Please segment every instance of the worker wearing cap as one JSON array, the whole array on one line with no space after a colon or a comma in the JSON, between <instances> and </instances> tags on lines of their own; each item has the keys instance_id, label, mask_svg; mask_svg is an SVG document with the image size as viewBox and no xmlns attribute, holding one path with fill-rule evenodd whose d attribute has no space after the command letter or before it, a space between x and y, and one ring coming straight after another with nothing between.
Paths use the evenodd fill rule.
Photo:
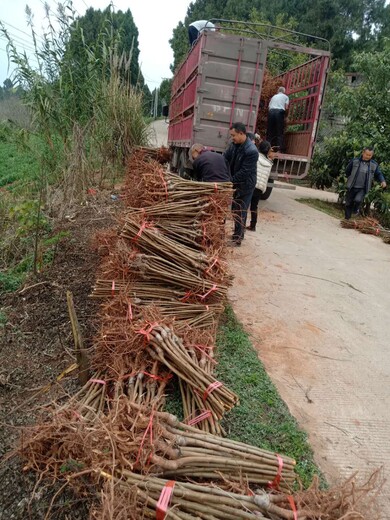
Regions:
<instances>
[{"instance_id":1,"label":"worker wearing cap","mask_svg":"<svg viewBox=\"0 0 390 520\"><path fill-rule=\"evenodd\" d=\"M189 43L192 46L194 42L198 39L199 35L206 29L208 30L215 31L216 29L215 25L211 22L207 20L198 20L191 23L188 28Z\"/></svg>"}]
</instances>

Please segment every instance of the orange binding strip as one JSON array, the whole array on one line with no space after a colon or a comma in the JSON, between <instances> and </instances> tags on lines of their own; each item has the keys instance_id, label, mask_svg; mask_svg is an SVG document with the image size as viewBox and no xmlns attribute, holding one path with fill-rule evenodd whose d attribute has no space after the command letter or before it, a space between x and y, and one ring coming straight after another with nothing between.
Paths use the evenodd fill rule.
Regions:
<instances>
[{"instance_id":1,"label":"orange binding strip","mask_svg":"<svg viewBox=\"0 0 390 520\"><path fill-rule=\"evenodd\" d=\"M212 413L210 410L206 410L200 414L196 417L192 419L187 421L187 423L189 426L193 426L207 419L212 417Z\"/></svg>"},{"instance_id":2,"label":"orange binding strip","mask_svg":"<svg viewBox=\"0 0 390 520\"><path fill-rule=\"evenodd\" d=\"M223 386L223 383L218 381L214 381L216 382L211 383L205 391L202 397L203 401L205 402L208 397L213 391L222 386Z\"/></svg>"},{"instance_id":3,"label":"orange binding strip","mask_svg":"<svg viewBox=\"0 0 390 520\"><path fill-rule=\"evenodd\" d=\"M277 490L279 489L282 475L283 465L284 464L283 459L279 454L276 454L277 459L279 464L277 474L274 479L273 481L268 483L268 487Z\"/></svg>"},{"instance_id":4,"label":"orange binding strip","mask_svg":"<svg viewBox=\"0 0 390 520\"><path fill-rule=\"evenodd\" d=\"M150 442L150 446L153 447L153 425L154 411L152 411L147 428L146 429L142 438L137 456L135 463L136 464L139 462L142 451L146 438L149 432Z\"/></svg>"},{"instance_id":5,"label":"orange binding strip","mask_svg":"<svg viewBox=\"0 0 390 520\"><path fill-rule=\"evenodd\" d=\"M145 342L149 342L151 338L150 334L155 327L159 325L158 322L155 322L148 325L150 326L146 329L141 329L136 331L137 334L140 334L145 336Z\"/></svg>"},{"instance_id":6,"label":"orange binding strip","mask_svg":"<svg viewBox=\"0 0 390 520\"><path fill-rule=\"evenodd\" d=\"M199 297L201 298L199 299L204 300L213 292L218 290L216 289L218 289L216 284L214 284L212 288L207 292L203 295Z\"/></svg>"},{"instance_id":7,"label":"orange binding strip","mask_svg":"<svg viewBox=\"0 0 390 520\"><path fill-rule=\"evenodd\" d=\"M175 484L175 481L168 481L163 488L160 495L156 508L156 520L165 520L170 502L172 497Z\"/></svg>"},{"instance_id":8,"label":"orange binding strip","mask_svg":"<svg viewBox=\"0 0 390 520\"><path fill-rule=\"evenodd\" d=\"M293 496L290 495L287 497L290 505L293 512L294 520L298 520L298 514L297 509Z\"/></svg>"}]
</instances>

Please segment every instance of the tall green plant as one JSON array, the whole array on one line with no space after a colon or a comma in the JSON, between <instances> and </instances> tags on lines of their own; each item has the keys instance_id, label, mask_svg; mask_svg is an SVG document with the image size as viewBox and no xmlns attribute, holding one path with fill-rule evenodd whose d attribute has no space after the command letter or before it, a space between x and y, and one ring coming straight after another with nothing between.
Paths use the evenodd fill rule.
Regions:
<instances>
[{"instance_id":1,"label":"tall green plant","mask_svg":"<svg viewBox=\"0 0 390 520\"><path fill-rule=\"evenodd\" d=\"M23 88L23 100L32 113L34 124L33 130L45 145L31 149L37 156L40 174L29 187L28 198L39 199L34 219L35 227L30 236L35 252L34 263L36 267L41 235L40 230L43 218L42 209L50 207L54 216L63 213L68 205L85 194L88 188L99 183L109 175L117 176L133 146L147 143L147 129L143 117L142 83L135 76L140 77L137 58L138 50L135 35L126 50L121 42L125 31L117 31L117 20L111 7L104 12L103 22L96 27L97 39L86 41L83 26L78 20L70 2L59 4L54 22L48 7L46 7L47 29L40 44L34 27L32 11L27 7L26 13L34 44L35 54L32 60L23 52L19 52L7 29L0 23L0 31L8 40L7 46L10 59L16 67L13 80ZM70 44L71 40L78 43L76 53Z\"/></svg>"}]
</instances>

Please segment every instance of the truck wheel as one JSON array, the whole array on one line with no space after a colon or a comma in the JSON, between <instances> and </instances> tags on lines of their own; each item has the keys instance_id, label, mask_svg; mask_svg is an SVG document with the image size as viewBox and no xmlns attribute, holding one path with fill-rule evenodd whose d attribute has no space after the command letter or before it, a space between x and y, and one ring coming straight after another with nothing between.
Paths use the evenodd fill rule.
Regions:
<instances>
[{"instance_id":1,"label":"truck wheel","mask_svg":"<svg viewBox=\"0 0 390 520\"><path fill-rule=\"evenodd\" d=\"M186 160L185 151L182 151L180 154L178 161L178 166L177 171L180 177L186 177Z\"/></svg>"},{"instance_id":2,"label":"truck wheel","mask_svg":"<svg viewBox=\"0 0 390 520\"><path fill-rule=\"evenodd\" d=\"M187 161L188 163L187 154L187 149L186 151L185 149L181 151L178 161L177 174L178 172L179 176L185 179L191 180L192 178L192 174L191 176L192 170L188 168L187 167Z\"/></svg>"},{"instance_id":3,"label":"truck wheel","mask_svg":"<svg viewBox=\"0 0 390 520\"><path fill-rule=\"evenodd\" d=\"M270 196L272 192L273 188L273 186L268 186L265 192L261 194L260 199L261 200L267 200ZM274 184L274 180L270 178L268 182Z\"/></svg>"}]
</instances>

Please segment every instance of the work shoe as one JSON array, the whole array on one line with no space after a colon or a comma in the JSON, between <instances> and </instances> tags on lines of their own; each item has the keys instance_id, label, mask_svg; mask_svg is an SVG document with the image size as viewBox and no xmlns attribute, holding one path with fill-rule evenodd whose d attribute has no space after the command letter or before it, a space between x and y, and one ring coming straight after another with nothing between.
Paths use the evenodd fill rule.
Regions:
<instances>
[{"instance_id":1,"label":"work shoe","mask_svg":"<svg viewBox=\"0 0 390 520\"><path fill-rule=\"evenodd\" d=\"M246 229L250 231L256 231L256 227L251 226L247 226Z\"/></svg>"}]
</instances>

